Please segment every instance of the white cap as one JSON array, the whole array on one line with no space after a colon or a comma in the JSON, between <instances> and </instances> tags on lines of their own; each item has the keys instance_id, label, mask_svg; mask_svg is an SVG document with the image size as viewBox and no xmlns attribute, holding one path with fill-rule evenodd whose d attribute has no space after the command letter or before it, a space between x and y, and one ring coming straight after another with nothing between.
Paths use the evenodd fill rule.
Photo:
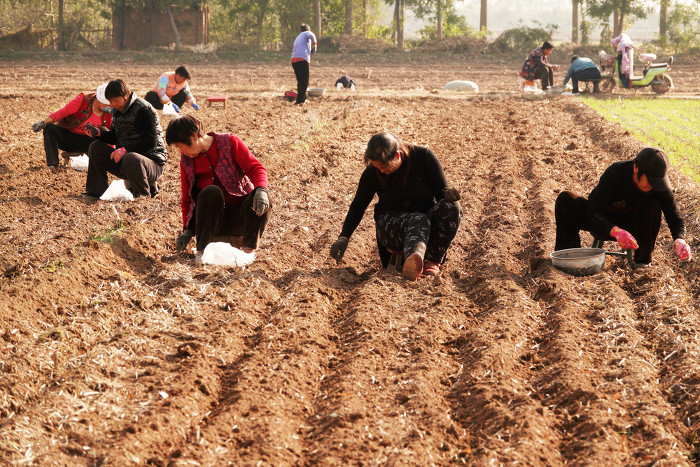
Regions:
<instances>
[{"instance_id":1,"label":"white cap","mask_svg":"<svg viewBox=\"0 0 700 467\"><path fill-rule=\"evenodd\" d=\"M96 93L96 97L97 99L100 103L109 105L109 101L105 96L105 90L107 86L107 83L103 83L97 88Z\"/></svg>"}]
</instances>

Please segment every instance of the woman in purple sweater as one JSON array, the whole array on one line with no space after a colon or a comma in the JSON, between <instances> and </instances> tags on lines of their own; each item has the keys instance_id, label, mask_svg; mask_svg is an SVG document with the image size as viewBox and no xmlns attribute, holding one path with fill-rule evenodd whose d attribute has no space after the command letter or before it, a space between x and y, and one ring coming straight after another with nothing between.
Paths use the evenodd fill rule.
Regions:
<instances>
[{"instance_id":1,"label":"woman in purple sweater","mask_svg":"<svg viewBox=\"0 0 700 467\"><path fill-rule=\"evenodd\" d=\"M437 275L460 224L462 212L457 191L448 187L442 166L430 149L415 145L405 144L389 133L377 133L370 139L364 157L367 167L361 175L357 191L346 216L340 236L333 244L330 251L331 256L338 261L342 259L350 237L359 224L374 195L378 195L378 201L374 208L377 240L384 267L389 261L386 251L403 254L404 262L402 276L413 281L422 275Z\"/></svg>"}]
</instances>

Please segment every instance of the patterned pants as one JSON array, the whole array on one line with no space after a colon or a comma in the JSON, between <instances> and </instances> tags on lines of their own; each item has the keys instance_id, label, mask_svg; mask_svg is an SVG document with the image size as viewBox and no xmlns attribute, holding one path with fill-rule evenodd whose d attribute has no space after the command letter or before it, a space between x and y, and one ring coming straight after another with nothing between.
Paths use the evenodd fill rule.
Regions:
<instances>
[{"instance_id":1,"label":"patterned pants","mask_svg":"<svg viewBox=\"0 0 700 467\"><path fill-rule=\"evenodd\" d=\"M376 219L376 232L377 240L388 249L394 251L403 251L404 259L415 251L419 243L424 243L427 247L424 260L443 263L447 251L457 232L462 216L462 210L459 202L449 202L443 199L437 202L427 213L413 212L389 212Z\"/></svg>"}]
</instances>

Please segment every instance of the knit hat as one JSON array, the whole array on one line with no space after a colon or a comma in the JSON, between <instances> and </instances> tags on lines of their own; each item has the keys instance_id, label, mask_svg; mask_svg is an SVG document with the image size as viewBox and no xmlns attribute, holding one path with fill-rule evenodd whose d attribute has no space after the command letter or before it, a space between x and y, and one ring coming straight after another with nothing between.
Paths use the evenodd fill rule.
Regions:
<instances>
[{"instance_id":1,"label":"knit hat","mask_svg":"<svg viewBox=\"0 0 700 467\"><path fill-rule=\"evenodd\" d=\"M109 101L105 96L105 91L107 84L108 83L103 83L97 88L96 93L96 97L99 102L103 104L109 105Z\"/></svg>"},{"instance_id":2,"label":"knit hat","mask_svg":"<svg viewBox=\"0 0 700 467\"><path fill-rule=\"evenodd\" d=\"M649 183L655 191L666 191L672 189L668 176L667 171L670 164L668 157L661 149L653 147L647 147L640 151L634 160L636 167L637 165L639 175L645 174Z\"/></svg>"}]
</instances>

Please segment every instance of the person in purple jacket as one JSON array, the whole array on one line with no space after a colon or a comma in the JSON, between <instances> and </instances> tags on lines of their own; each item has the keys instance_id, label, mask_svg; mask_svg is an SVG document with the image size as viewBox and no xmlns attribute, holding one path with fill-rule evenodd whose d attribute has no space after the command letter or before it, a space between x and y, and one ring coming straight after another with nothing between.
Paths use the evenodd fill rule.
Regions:
<instances>
[{"instance_id":1,"label":"person in purple jacket","mask_svg":"<svg viewBox=\"0 0 700 467\"><path fill-rule=\"evenodd\" d=\"M300 25L300 33L294 41L291 62L297 81L297 96L295 104L304 105L306 98L306 94L309 82L310 69L309 67L312 55L316 52L317 44L316 37L307 24Z\"/></svg>"}]
</instances>

